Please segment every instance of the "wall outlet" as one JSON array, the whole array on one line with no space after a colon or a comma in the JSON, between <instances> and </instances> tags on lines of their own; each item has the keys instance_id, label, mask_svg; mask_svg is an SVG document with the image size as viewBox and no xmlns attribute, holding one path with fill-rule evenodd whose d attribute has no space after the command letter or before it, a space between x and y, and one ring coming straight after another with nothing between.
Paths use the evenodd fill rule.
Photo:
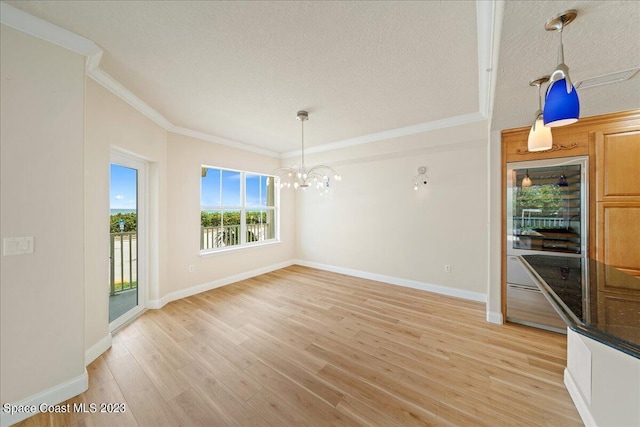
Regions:
<instances>
[{"instance_id":1,"label":"wall outlet","mask_svg":"<svg viewBox=\"0 0 640 427\"><path fill-rule=\"evenodd\" d=\"M190 273L191 273L195 272L195 265L189 265L188 269Z\"/></svg>"},{"instance_id":2,"label":"wall outlet","mask_svg":"<svg viewBox=\"0 0 640 427\"><path fill-rule=\"evenodd\" d=\"M444 269L444 270L446 273L450 273L451 271L451 265L449 264L445 264Z\"/></svg>"}]
</instances>

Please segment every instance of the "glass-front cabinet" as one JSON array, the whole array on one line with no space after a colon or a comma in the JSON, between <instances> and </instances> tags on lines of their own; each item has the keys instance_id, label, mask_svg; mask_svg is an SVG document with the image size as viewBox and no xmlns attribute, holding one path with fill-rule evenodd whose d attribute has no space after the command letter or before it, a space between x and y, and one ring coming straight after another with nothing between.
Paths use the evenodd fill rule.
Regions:
<instances>
[{"instance_id":1,"label":"glass-front cabinet","mask_svg":"<svg viewBox=\"0 0 640 427\"><path fill-rule=\"evenodd\" d=\"M507 165L507 247L509 253L515 254L521 251L526 253L537 252L556 252L566 254L584 255L586 247L586 174L587 158L563 158L554 160L511 163Z\"/></svg>"}]
</instances>

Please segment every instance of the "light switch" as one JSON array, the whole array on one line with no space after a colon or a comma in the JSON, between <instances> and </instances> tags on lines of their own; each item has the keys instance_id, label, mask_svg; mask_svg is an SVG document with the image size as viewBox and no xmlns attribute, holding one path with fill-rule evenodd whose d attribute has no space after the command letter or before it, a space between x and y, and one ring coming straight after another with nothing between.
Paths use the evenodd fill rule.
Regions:
<instances>
[{"instance_id":1,"label":"light switch","mask_svg":"<svg viewBox=\"0 0 640 427\"><path fill-rule=\"evenodd\" d=\"M3 238L3 256L20 255L34 253L34 239L33 235L28 237L19 237Z\"/></svg>"},{"instance_id":2,"label":"light switch","mask_svg":"<svg viewBox=\"0 0 640 427\"><path fill-rule=\"evenodd\" d=\"M22 238L18 243L19 245L18 251L22 253L27 253L31 252L30 249L31 245L30 244L30 240Z\"/></svg>"}]
</instances>

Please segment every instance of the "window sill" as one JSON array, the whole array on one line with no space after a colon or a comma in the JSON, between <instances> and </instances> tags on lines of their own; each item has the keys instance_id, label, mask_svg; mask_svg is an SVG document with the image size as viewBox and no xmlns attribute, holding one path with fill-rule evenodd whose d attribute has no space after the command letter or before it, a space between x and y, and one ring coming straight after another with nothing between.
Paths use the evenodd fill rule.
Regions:
<instances>
[{"instance_id":1,"label":"window sill","mask_svg":"<svg viewBox=\"0 0 640 427\"><path fill-rule=\"evenodd\" d=\"M271 240L257 243L241 245L237 245L232 247L227 247L219 249L213 249L201 250L199 254L200 257L207 257L231 252L244 250L259 247L269 246L279 244L282 242L276 239Z\"/></svg>"}]
</instances>

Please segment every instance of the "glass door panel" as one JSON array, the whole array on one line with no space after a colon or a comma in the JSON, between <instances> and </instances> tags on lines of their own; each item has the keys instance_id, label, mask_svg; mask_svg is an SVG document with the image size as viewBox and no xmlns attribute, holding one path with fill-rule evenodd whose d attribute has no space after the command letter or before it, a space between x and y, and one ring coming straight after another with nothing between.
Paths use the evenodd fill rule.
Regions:
<instances>
[{"instance_id":1,"label":"glass door panel","mask_svg":"<svg viewBox=\"0 0 640 427\"><path fill-rule=\"evenodd\" d=\"M110 256L109 293L109 323L113 322L139 305L138 281L138 169L111 163L110 174Z\"/></svg>"},{"instance_id":2,"label":"glass door panel","mask_svg":"<svg viewBox=\"0 0 640 427\"><path fill-rule=\"evenodd\" d=\"M517 249L581 254L583 221L582 193L583 189L581 164L567 165L512 169L512 209L511 226L513 231L512 248Z\"/></svg>"}]
</instances>

